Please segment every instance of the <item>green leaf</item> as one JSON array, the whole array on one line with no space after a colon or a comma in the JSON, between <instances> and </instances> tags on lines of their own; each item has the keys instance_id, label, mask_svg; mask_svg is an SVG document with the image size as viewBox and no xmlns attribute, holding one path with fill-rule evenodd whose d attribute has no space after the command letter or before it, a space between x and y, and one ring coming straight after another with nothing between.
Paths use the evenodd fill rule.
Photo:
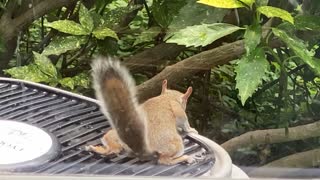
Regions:
<instances>
[{"instance_id":1,"label":"green leaf","mask_svg":"<svg viewBox=\"0 0 320 180\"><path fill-rule=\"evenodd\" d=\"M196 1L199 3L215 7L220 8L229 8L227 9L240 8L245 6L240 2L236 0L198 0L200 1Z\"/></svg>"},{"instance_id":2,"label":"green leaf","mask_svg":"<svg viewBox=\"0 0 320 180\"><path fill-rule=\"evenodd\" d=\"M89 81L90 83L89 79L90 79L88 75L84 73L81 73L73 77L67 77L60 80L59 81L60 84L64 87L71 88L69 89L74 90L75 87L78 86L86 88L90 87L89 86Z\"/></svg>"},{"instance_id":3,"label":"green leaf","mask_svg":"<svg viewBox=\"0 0 320 180\"><path fill-rule=\"evenodd\" d=\"M213 24L207 24L191 26L188 27L180 30L177 32L173 33L173 36L166 42L171 43L176 43L180 45L193 46L197 47L198 46L205 46L211 43L220 38L230 34L240 29L240 27L229 24L221 23L217 23Z\"/></svg>"},{"instance_id":4,"label":"green leaf","mask_svg":"<svg viewBox=\"0 0 320 180\"><path fill-rule=\"evenodd\" d=\"M260 8L259 6L257 10L261 13L270 18L273 17L277 17L287 21L293 24L294 24L294 20L290 13L288 11L278 8L270 6L261 6Z\"/></svg>"},{"instance_id":5,"label":"green leaf","mask_svg":"<svg viewBox=\"0 0 320 180\"><path fill-rule=\"evenodd\" d=\"M5 73L10 75L14 78L30 81L35 82L48 82L50 81L50 77L45 74L42 73L35 64L31 64L27 66L16 67L5 70L4 71Z\"/></svg>"},{"instance_id":6,"label":"green leaf","mask_svg":"<svg viewBox=\"0 0 320 180\"><path fill-rule=\"evenodd\" d=\"M88 10L83 4L80 5L79 16L79 21L83 28L87 30L86 31L90 33L93 30L94 26L94 22L91 16L89 11Z\"/></svg>"},{"instance_id":7,"label":"green leaf","mask_svg":"<svg viewBox=\"0 0 320 180\"><path fill-rule=\"evenodd\" d=\"M56 38L46 47L42 53L42 54L47 56L50 55L59 55L66 52L70 50L74 50L80 48L82 44L83 44L86 42L86 38L81 36L69 36L65 37L60 37Z\"/></svg>"},{"instance_id":8,"label":"green leaf","mask_svg":"<svg viewBox=\"0 0 320 180\"><path fill-rule=\"evenodd\" d=\"M44 55L40 54L36 52L33 52L35 58L34 61L37 66L41 72L52 78L57 79L57 77L58 77L56 68L52 63L49 58L48 58Z\"/></svg>"},{"instance_id":9,"label":"green leaf","mask_svg":"<svg viewBox=\"0 0 320 180\"><path fill-rule=\"evenodd\" d=\"M80 86L85 88L89 88L90 82L90 76L88 74L84 73L81 73L77 75L73 77L73 78L75 82L75 86Z\"/></svg>"},{"instance_id":10,"label":"green leaf","mask_svg":"<svg viewBox=\"0 0 320 180\"><path fill-rule=\"evenodd\" d=\"M193 0L191 0L183 7L182 7L177 15L169 26L169 29L171 32L175 32L188 26L198 25L203 24L210 24L214 23L221 22L225 16L231 10L227 9L217 8L212 8L211 6L207 6L197 3Z\"/></svg>"},{"instance_id":11,"label":"green leaf","mask_svg":"<svg viewBox=\"0 0 320 180\"><path fill-rule=\"evenodd\" d=\"M304 43L299 39L295 37L291 36L290 37L288 33L279 29L273 28L272 30L274 34L278 37L284 42L286 43L291 50L307 64L308 64L313 71L317 74L320 75L320 61L317 59L313 58L313 53L309 51Z\"/></svg>"},{"instance_id":12,"label":"green leaf","mask_svg":"<svg viewBox=\"0 0 320 180\"><path fill-rule=\"evenodd\" d=\"M57 21L52 22L44 25L48 26L46 27L50 27L59 31L62 32L74 35L87 35L91 33L89 32L85 29L79 24L73 21L67 20L59 20Z\"/></svg>"},{"instance_id":13,"label":"green leaf","mask_svg":"<svg viewBox=\"0 0 320 180\"><path fill-rule=\"evenodd\" d=\"M300 30L309 30L320 31L320 20L319 16L305 15L300 15L295 17L295 27Z\"/></svg>"},{"instance_id":14,"label":"green leaf","mask_svg":"<svg viewBox=\"0 0 320 180\"><path fill-rule=\"evenodd\" d=\"M265 57L265 56L264 52L262 48L257 48L256 50L252 52L249 56L245 56L241 58L239 62L235 68L236 74L237 72L236 79L236 88L238 89L242 104L244 105L247 99L252 96L252 94L256 91L258 87L261 83L263 78L269 67L269 64Z\"/></svg>"},{"instance_id":15,"label":"green leaf","mask_svg":"<svg viewBox=\"0 0 320 180\"><path fill-rule=\"evenodd\" d=\"M267 6L269 1L270 0L256 0L256 5L257 7L262 6Z\"/></svg>"},{"instance_id":16,"label":"green leaf","mask_svg":"<svg viewBox=\"0 0 320 180\"><path fill-rule=\"evenodd\" d=\"M153 27L149 29L144 31L139 35L141 36L138 36L133 44L133 46L134 46L141 43L149 42L154 41L154 37L158 35L161 31L160 27Z\"/></svg>"},{"instance_id":17,"label":"green leaf","mask_svg":"<svg viewBox=\"0 0 320 180\"><path fill-rule=\"evenodd\" d=\"M249 54L254 50L260 42L261 38L262 30L261 26L258 24L254 24L252 25L247 27L246 31L244 35L245 48L248 55Z\"/></svg>"},{"instance_id":18,"label":"green leaf","mask_svg":"<svg viewBox=\"0 0 320 180\"><path fill-rule=\"evenodd\" d=\"M256 0L238 0L241 1L243 3L247 5L251 8L252 8L252 6L255 1Z\"/></svg>"},{"instance_id":19,"label":"green leaf","mask_svg":"<svg viewBox=\"0 0 320 180\"><path fill-rule=\"evenodd\" d=\"M187 1L183 0L153 0L152 9L152 14L154 18L156 21L160 26L165 28L169 26L176 14L178 14L179 10L185 5Z\"/></svg>"},{"instance_id":20,"label":"green leaf","mask_svg":"<svg viewBox=\"0 0 320 180\"><path fill-rule=\"evenodd\" d=\"M97 28L92 32L95 37L99 39L103 39L107 37L111 37L117 39L118 41L118 37L116 33L105 25L103 26L101 26Z\"/></svg>"},{"instance_id":21,"label":"green leaf","mask_svg":"<svg viewBox=\"0 0 320 180\"><path fill-rule=\"evenodd\" d=\"M60 80L59 81L60 84L64 87L71 88L69 89L73 90L75 85L75 81L70 77L65 77L67 78L64 78Z\"/></svg>"}]
</instances>

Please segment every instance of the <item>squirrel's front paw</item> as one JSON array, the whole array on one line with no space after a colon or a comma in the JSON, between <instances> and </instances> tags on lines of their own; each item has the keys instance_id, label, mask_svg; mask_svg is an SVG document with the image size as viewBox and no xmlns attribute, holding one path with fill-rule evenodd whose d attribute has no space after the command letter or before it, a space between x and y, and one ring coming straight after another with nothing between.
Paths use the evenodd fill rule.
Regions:
<instances>
[{"instance_id":1,"label":"squirrel's front paw","mask_svg":"<svg viewBox=\"0 0 320 180\"><path fill-rule=\"evenodd\" d=\"M86 146L84 147L85 151L93 151L94 147L95 146L90 145L88 146Z\"/></svg>"},{"instance_id":2,"label":"squirrel's front paw","mask_svg":"<svg viewBox=\"0 0 320 180\"><path fill-rule=\"evenodd\" d=\"M197 161L197 159L191 156L189 156L186 161L188 165L189 163L190 165L196 163Z\"/></svg>"},{"instance_id":3,"label":"squirrel's front paw","mask_svg":"<svg viewBox=\"0 0 320 180\"><path fill-rule=\"evenodd\" d=\"M193 133L198 134L198 131L194 128L190 128L188 133Z\"/></svg>"}]
</instances>

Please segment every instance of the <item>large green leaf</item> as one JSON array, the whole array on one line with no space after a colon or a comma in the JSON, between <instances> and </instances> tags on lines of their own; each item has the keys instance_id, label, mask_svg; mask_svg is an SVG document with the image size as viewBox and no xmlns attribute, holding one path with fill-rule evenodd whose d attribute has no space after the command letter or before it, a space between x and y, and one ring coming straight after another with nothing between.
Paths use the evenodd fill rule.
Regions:
<instances>
[{"instance_id":1,"label":"large green leaf","mask_svg":"<svg viewBox=\"0 0 320 180\"><path fill-rule=\"evenodd\" d=\"M49 58L48 58L44 55L40 54L36 52L33 52L35 59L34 57L34 61L37 66L41 72L52 78L56 79L58 77L56 68L52 63Z\"/></svg>"},{"instance_id":2,"label":"large green leaf","mask_svg":"<svg viewBox=\"0 0 320 180\"><path fill-rule=\"evenodd\" d=\"M50 27L59 31L62 32L74 35L87 35L91 33L89 32L85 29L79 24L73 21L69 20L59 20L57 21L56 21L49 23L46 24L47 27Z\"/></svg>"},{"instance_id":3,"label":"large green leaf","mask_svg":"<svg viewBox=\"0 0 320 180\"><path fill-rule=\"evenodd\" d=\"M166 27L165 28L169 26L173 19L173 18L186 3L188 1L182 0L153 0L152 9L152 14L157 23L162 27Z\"/></svg>"},{"instance_id":4,"label":"large green leaf","mask_svg":"<svg viewBox=\"0 0 320 180\"><path fill-rule=\"evenodd\" d=\"M319 16L305 15L300 15L295 17L295 27L300 30L309 30L320 31L320 20Z\"/></svg>"},{"instance_id":5,"label":"large green leaf","mask_svg":"<svg viewBox=\"0 0 320 180\"><path fill-rule=\"evenodd\" d=\"M86 42L86 38L82 36L69 36L65 37L58 37L53 40L44 50L42 53L44 55L58 55L66 52L70 50L74 50L80 48L82 44L83 44Z\"/></svg>"},{"instance_id":6,"label":"large green leaf","mask_svg":"<svg viewBox=\"0 0 320 180\"><path fill-rule=\"evenodd\" d=\"M244 35L245 48L248 55L249 54L254 50L260 42L261 39L262 29L260 25L261 24L254 24L252 25L247 27L246 31Z\"/></svg>"},{"instance_id":7,"label":"large green leaf","mask_svg":"<svg viewBox=\"0 0 320 180\"><path fill-rule=\"evenodd\" d=\"M270 18L273 17L277 17L287 21L293 24L294 24L294 20L290 13L288 11L278 8L270 6L261 6L260 8L259 6L257 10L261 13Z\"/></svg>"},{"instance_id":8,"label":"large green leaf","mask_svg":"<svg viewBox=\"0 0 320 180\"><path fill-rule=\"evenodd\" d=\"M203 4L204 4L215 7L220 8L237 8L244 7L244 5L240 2L236 0L200 0L196 2Z\"/></svg>"},{"instance_id":9,"label":"large green leaf","mask_svg":"<svg viewBox=\"0 0 320 180\"><path fill-rule=\"evenodd\" d=\"M79 12L79 19L80 23L85 30L89 33L93 30L94 26L94 22L89 11L88 10L85 6L81 4Z\"/></svg>"},{"instance_id":10,"label":"large green leaf","mask_svg":"<svg viewBox=\"0 0 320 180\"><path fill-rule=\"evenodd\" d=\"M116 33L105 25L103 26L101 26L97 28L92 32L95 37L99 39L103 39L107 37L111 37L117 39L118 41L118 37Z\"/></svg>"},{"instance_id":11,"label":"large green leaf","mask_svg":"<svg viewBox=\"0 0 320 180\"><path fill-rule=\"evenodd\" d=\"M304 43L299 39L295 37L291 36L287 33L286 32L279 29L273 28L273 33L278 37L284 42L286 43L291 50L307 64L311 67L311 68L316 74L320 75L320 61L317 59L313 58L313 53L309 51Z\"/></svg>"},{"instance_id":12,"label":"large green leaf","mask_svg":"<svg viewBox=\"0 0 320 180\"><path fill-rule=\"evenodd\" d=\"M48 82L50 81L50 77L43 73L38 69L37 65L33 64L31 64L27 66L16 67L5 70L3 71L7 74L11 75L13 78L25 80L35 82Z\"/></svg>"},{"instance_id":13,"label":"large green leaf","mask_svg":"<svg viewBox=\"0 0 320 180\"><path fill-rule=\"evenodd\" d=\"M175 32L180 29L185 28L188 26L198 25L203 24L210 24L214 23L221 22L225 16L230 11L229 9L215 8L214 8L210 6L206 6L198 3L197 4L195 0L191 0L183 7L182 7L177 15L172 21L173 22L169 25L169 29L171 32Z\"/></svg>"},{"instance_id":14,"label":"large green leaf","mask_svg":"<svg viewBox=\"0 0 320 180\"><path fill-rule=\"evenodd\" d=\"M173 36L166 42L171 43L176 43L181 45L192 46L205 46L211 43L220 38L230 34L240 29L240 27L229 24L221 23L217 23L213 24L205 24L192 26L182 29L177 32L173 33Z\"/></svg>"},{"instance_id":15,"label":"large green leaf","mask_svg":"<svg viewBox=\"0 0 320 180\"><path fill-rule=\"evenodd\" d=\"M239 62L235 68L236 74L237 72L236 79L236 88L238 89L242 104L244 105L247 99L252 96L252 94L256 91L258 87L261 83L263 78L269 67L269 64L265 57L265 56L264 52L262 48L258 48L248 56L244 56Z\"/></svg>"}]
</instances>

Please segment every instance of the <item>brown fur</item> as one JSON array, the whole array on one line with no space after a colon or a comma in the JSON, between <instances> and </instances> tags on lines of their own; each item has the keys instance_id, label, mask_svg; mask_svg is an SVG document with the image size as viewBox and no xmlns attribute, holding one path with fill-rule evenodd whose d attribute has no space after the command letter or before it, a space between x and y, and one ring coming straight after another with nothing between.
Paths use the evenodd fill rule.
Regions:
<instances>
[{"instance_id":1,"label":"brown fur","mask_svg":"<svg viewBox=\"0 0 320 180\"><path fill-rule=\"evenodd\" d=\"M174 164L191 159L189 156L183 155L184 147L182 138L176 129L179 127L188 132L195 130L190 127L188 121L185 111L187 100L193 90L190 86L185 94L177 91L167 89L167 82L165 79L163 82L161 95L150 99L139 106L135 101L135 96L131 81L132 77L126 72L125 68L111 62L98 62L106 67L99 67L97 64L93 66L93 76L96 82L95 87L98 96L103 102L105 106L104 112L111 120L114 130L110 130L102 139L108 143L105 147L97 146L90 146L90 150L106 155L113 153L118 153L122 150L131 151L141 159L155 155L155 151L158 156L158 162L162 164Z\"/></svg>"}]
</instances>

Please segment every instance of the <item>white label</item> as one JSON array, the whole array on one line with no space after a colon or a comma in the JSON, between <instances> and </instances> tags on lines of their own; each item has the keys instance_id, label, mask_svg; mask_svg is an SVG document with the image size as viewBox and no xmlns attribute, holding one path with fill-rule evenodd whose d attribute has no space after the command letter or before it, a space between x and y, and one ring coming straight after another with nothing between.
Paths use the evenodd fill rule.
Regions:
<instances>
[{"instance_id":1,"label":"white label","mask_svg":"<svg viewBox=\"0 0 320 180\"><path fill-rule=\"evenodd\" d=\"M46 132L39 128L23 123L12 121L0 120L0 165L5 165L18 163L22 163L26 161L32 160L43 155L49 151L52 146L52 140L50 136Z\"/></svg>"}]
</instances>

